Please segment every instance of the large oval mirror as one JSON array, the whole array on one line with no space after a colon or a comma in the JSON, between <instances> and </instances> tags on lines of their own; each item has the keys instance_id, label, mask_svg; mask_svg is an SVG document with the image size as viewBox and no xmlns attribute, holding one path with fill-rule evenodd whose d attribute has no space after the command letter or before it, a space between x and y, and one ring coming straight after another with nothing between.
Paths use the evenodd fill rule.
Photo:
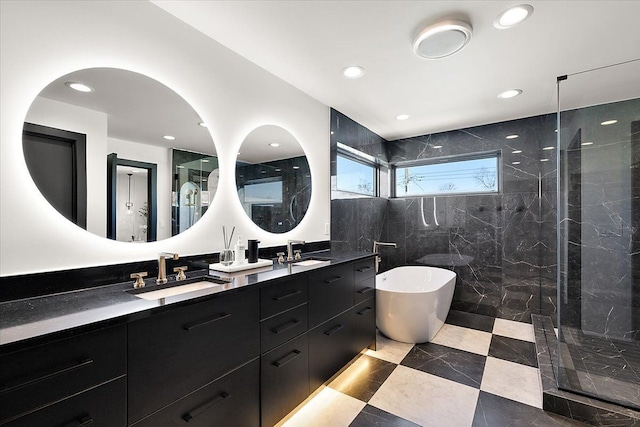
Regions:
<instances>
[{"instance_id":1,"label":"large oval mirror","mask_svg":"<svg viewBox=\"0 0 640 427\"><path fill-rule=\"evenodd\" d=\"M283 233L294 229L306 214L311 196L311 178L309 165L303 150L293 135L283 128L273 125L264 125L254 130L245 138L238 154L236 165L236 184L239 198L246 213L252 221L262 229L272 233Z\"/></svg>"},{"instance_id":2,"label":"large oval mirror","mask_svg":"<svg viewBox=\"0 0 640 427\"><path fill-rule=\"evenodd\" d=\"M206 125L190 105L175 92L157 81L141 74L121 69L105 68L91 68L67 74L48 85L33 102L26 116L23 134L23 149L28 169L39 190L52 206L72 222L99 236L121 241L146 242L168 238L193 226L206 211L216 191L218 178L218 162L214 144Z\"/></svg>"}]
</instances>

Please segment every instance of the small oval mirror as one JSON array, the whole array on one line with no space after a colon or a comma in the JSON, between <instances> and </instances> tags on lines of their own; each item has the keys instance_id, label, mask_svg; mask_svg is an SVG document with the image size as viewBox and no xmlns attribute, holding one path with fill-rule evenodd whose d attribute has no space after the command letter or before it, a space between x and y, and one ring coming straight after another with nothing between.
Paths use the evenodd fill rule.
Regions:
<instances>
[{"instance_id":1,"label":"small oval mirror","mask_svg":"<svg viewBox=\"0 0 640 427\"><path fill-rule=\"evenodd\" d=\"M42 90L28 111L23 132L23 149L28 169L39 190L54 208L72 222L97 235L120 241L145 242L168 238L189 228L206 212L216 190L218 163L214 143L201 118L185 100L172 90L157 81L139 73L113 68L91 68L70 73L57 79Z\"/></svg>"},{"instance_id":2,"label":"small oval mirror","mask_svg":"<svg viewBox=\"0 0 640 427\"><path fill-rule=\"evenodd\" d=\"M252 221L262 229L272 233L284 233L296 227L306 214L311 196L311 177L309 165L303 150L296 138L288 131L276 125L265 125L255 129L245 138L238 154L236 165L236 184L239 198L246 213Z\"/></svg>"}]
</instances>

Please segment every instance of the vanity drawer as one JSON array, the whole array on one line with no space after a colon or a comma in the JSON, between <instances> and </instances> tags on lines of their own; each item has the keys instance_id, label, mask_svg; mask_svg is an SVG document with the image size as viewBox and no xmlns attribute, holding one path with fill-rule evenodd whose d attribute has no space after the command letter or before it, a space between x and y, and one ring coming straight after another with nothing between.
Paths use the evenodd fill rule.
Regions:
<instances>
[{"instance_id":1,"label":"vanity drawer","mask_svg":"<svg viewBox=\"0 0 640 427\"><path fill-rule=\"evenodd\" d=\"M350 361L357 353L353 352L352 336L353 334L352 311L350 310L326 322L309 332L309 371L310 391L312 392L330 378Z\"/></svg>"},{"instance_id":2,"label":"vanity drawer","mask_svg":"<svg viewBox=\"0 0 640 427\"><path fill-rule=\"evenodd\" d=\"M165 406L212 381L236 367L258 356L260 350L259 301L257 289L250 289L227 295L221 294L216 298L175 309L129 324L128 370L129 382L129 423L134 422Z\"/></svg>"},{"instance_id":3,"label":"vanity drawer","mask_svg":"<svg viewBox=\"0 0 640 427\"><path fill-rule=\"evenodd\" d=\"M354 354L358 353L368 346L372 346L375 350L376 334L376 302L375 298L371 298L355 306L352 311L353 331L354 333L352 342Z\"/></svg>"},{"instance_id":4,"label":"vanity drawer","mask_svg":"<svg viewBox=\"0 0 640 427\"><path fill-rule=\"evenodd\" d=\"M355 288L355 304L358 304L370 298L375 297L375 275L356 283Z\"/></svg>"},{"instance_id":5,"label":"vanity drawer","mask_svg":"<svg viewBox=\"0 0 640 427\"><path fill-rule=\"evenodd\" d=\"M260 290L261 308L261 319L265 319L282 312L307 302L308 295L307 282L307 274L288 280L271 284L264 287Z\"/></svg>"},{"instance_id":6,"label":"vanity drawer","mask_svg":"<svg viewBox=\"0 0 640 427\"><path fill-rule=\"evenodd\" d=\"M308 321L307 304L302 305L275 316L261 322L261 353L264 353L284 343L308 330Z\"/></svg>"},{"instance_id":7,"label":"vanity drawer","mask_svg":"<svg viewBox=\"0 0 640 427\"><path fill-rule=\"evenodd\" d=\"M100 427L126 427L126 378L122 377L90 390L86 391L34 412L3 425L9 427L31 427L50 426L79 427L83 426Z\"/></svg>"},{"instance_id":8,"label":"vanity drawer","mask_svg":"<svg viewBox=\"0 0 640 427\"><path fill-rule=\"evenodd\" d=\"M126 374L126 325L113 327L14 352L0 356L0 422L75 394L94 386Z\"/></svg>"},{"instance_id":9,"label":"vanity drawer","mask_svg":"<svg viewBox=\"0 0 640 427\"><path fill-rule=\"evenodd\" d=\"M360 261L354 263L354 267L355 281L358 282L364 279L370 278L375 276L375 267L374 258L364 260Z\"/></svg>"},{"instance_id":10,"label":"vanity drawer","mask_svg":"<svg viewBox=\"0 0 640 427\"><path fill-rule=\"evenodd\" d=\"M135 427L173 427L192 426L196 427L222 426L255 427L260 425L259 389L260 367L259 358L208 384L178 401L135 424Z\"/></svg>"},{"instance_id":11,"label":"vanity drawer","mask_svg":"<svg viewBox=\"0 0 640 427\"><path fill-rule=\"evenodd\" d=\"M353 264L337 265L317 270L309 279L309 327L312 328L340 313L352 307L354 303L354 275Z\"/></svg>"}]
</instances>

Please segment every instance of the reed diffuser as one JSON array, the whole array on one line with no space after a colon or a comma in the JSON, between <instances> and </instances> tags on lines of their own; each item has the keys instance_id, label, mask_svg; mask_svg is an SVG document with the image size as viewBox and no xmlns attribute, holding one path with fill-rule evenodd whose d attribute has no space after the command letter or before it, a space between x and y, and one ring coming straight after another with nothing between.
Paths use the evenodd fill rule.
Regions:
<instances>
[{"instance_id":1,"label":"reed diffuser","mask_svg":"<svg viewBox=\"0 0 640 427\"><path fill-rule=\"evenodd\" d=\"M224 266L228 266L232 264L234 260L234 253L231 247L232 238L235 231L235 227L234 226L229 235L228 234L226 226L222 226L223 236L224 249L220 252L220 263Z\"/></svg>"}]
</instances>

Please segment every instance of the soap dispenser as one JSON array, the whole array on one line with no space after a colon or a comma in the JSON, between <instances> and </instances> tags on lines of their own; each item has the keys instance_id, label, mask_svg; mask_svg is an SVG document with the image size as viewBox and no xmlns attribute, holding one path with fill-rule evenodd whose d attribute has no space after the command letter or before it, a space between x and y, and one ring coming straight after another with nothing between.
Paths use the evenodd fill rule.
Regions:
<instances>
[{"instance_id":1,"label":"soap dispenser","mask_svg":"<svg viewBox=\"0 0 640 427\"><path fill-rule=\"evenodd\" d=\"M243 236L239 235L238 240L235 246L234 255L234 265L241 265L245 263L245 247L243 243L242 242L242 237Z\"/></svg>"}]
</instances>

